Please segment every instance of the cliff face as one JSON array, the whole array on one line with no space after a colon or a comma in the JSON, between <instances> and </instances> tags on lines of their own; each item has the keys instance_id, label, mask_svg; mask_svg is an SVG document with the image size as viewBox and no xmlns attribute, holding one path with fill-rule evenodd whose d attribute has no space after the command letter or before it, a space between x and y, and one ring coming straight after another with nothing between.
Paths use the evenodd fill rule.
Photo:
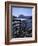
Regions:
<instances>
[{"instance_id":1,"label":"cliff face","mask_svg":"<svg viewBox=\"0 0 38 46\"><path fill-rule=\"evenodd\" d=\"M32 19L26 19L26 18L25 19L23 17L18 17L18 20L17 17L16 17L12 20L12 35L13 35L13 38L32 37ZM24 20L21 21L21 19L19 19L20 18L24 19ZM28 17L27 17L28 18ZM15 18L16 18L16 19Z\"/></svg>"}]
</instances>

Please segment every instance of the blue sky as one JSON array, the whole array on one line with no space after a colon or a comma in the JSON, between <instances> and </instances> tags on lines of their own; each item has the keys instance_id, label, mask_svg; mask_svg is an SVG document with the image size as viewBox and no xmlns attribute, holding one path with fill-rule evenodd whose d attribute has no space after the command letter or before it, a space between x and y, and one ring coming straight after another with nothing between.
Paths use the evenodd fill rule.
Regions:
<instances>
[{"instance_id":1,"label":"blue sky","mask_svg":"<svg viewBox=\"0 0 38 46\"><path fill-rule=\"evenodd\" d=\"M12 15L17 16L17 17L21 14L25 16L32 16L32 8L23 8L13 7L12 10Z\"/></svg>"}]
</instances>

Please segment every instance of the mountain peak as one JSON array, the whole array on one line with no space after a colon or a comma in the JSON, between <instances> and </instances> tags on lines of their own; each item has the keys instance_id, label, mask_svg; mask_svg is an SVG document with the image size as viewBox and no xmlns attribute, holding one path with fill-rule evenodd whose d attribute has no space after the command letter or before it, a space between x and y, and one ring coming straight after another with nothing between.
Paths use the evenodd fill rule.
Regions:
<instances>
[{"instance_id":1,"label":"mountain peak","mask_svg":"<svg viewBox=\"0 0 38 46\"><path fill-rule=\"evenodd\" d=\"M20 15L17 17L20 18L32 19L32 16L28 16Z\"/></svg>"}]
</instances>

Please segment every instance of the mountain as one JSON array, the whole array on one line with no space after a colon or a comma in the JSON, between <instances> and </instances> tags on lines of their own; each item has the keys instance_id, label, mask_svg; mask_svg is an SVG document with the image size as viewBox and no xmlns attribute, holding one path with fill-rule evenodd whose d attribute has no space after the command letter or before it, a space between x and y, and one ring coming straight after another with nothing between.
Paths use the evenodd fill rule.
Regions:
<instances>
[{"instance_id":1,"label":"mountain","mask_svg":"<svg viewBox=\"0 0 38 46\"><path fill-rule=\"evenodd\" d=\"M17 17L20 18L32 19L32 16L28 16L20 15Z\"/></svg>"},{"instance_id":2,"label":"mountain","mask_svg":"<svg viewBox=\"0 0 38 46\"><path fill-rule=\"evenodd\" d=\"M13 16L13 18L18 18L15 16Z\"/></svg>"}]
</instances>

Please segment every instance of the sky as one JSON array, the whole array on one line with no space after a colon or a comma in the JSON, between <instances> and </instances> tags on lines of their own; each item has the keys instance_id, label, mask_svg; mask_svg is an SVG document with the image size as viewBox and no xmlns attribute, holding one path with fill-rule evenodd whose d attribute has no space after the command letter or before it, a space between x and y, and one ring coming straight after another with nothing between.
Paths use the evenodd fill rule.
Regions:
<instances>
[{"instance_id":1,"label":"sky","mask_svg":"<svg viewBox=\"0 0 38 46\"><path fill-rule=\"evenodd\" d=\"M32 8L23 8L13 7L12 10L12 15L17 16L17 17L22 14L22 15L27 16L32 16Z\"/></svg>"}]
</instances>

